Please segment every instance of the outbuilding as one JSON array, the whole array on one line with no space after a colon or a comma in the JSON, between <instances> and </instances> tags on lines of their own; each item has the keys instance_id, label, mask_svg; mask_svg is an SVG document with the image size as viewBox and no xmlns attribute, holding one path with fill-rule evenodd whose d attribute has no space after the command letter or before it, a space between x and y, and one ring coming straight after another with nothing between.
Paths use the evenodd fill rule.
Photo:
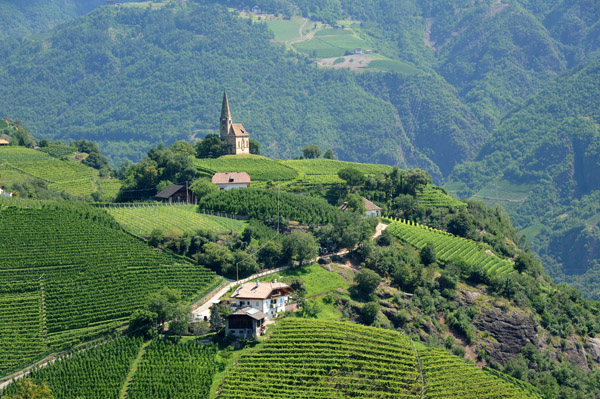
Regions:
<instances>
[{"instance_id":1,"label":"outbuilding","mask_svg":"<svg viewBox=\"0 0 600 399\"><path fill-rule=\"evenodd\" d=\"M10 144L9 141L8 141L4 139L0 139L0 146L8 146Z\"/></svg>"},{"instance_id":2,"label":"outbuilding","mask_svg":"<svg viewBox=\"0 0 600 399\"><path fill-rule=\"evenodd\" d=\"M194 193L185 186L172 184L154 196L155 198L164 202L182 202L195 203L195 197Z\"/></svg>"},{"instance_id":3,"label":"outbuilding","mask_svg":"<svg viewBox=\"0 0 600 399\"><path fill-rule=\"evenodd\" d=\"M265 313L251 307L245 307L245 308L237 310L226 318L226 335L232 335L238 338L255 338L262 335L265 329L265 323L267 316Z\"/></svg>"}]
</instances>

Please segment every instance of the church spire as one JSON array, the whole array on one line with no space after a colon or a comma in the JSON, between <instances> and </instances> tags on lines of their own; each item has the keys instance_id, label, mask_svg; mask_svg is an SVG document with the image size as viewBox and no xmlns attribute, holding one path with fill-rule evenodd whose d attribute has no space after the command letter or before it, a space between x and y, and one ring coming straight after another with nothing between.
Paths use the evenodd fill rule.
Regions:
<instances>
[{"instance_id":1,"label":"church spire","mask_svg":"<svg viewBox=\"0 0 600 399\"><path fill-rule=\"evenodd\" d=\"M222 106L221 116L221 120L226 119L232 120L231 119L231 114L229 106L228 101L226 90L224 92Z\"/></svg>"}]
</instances>

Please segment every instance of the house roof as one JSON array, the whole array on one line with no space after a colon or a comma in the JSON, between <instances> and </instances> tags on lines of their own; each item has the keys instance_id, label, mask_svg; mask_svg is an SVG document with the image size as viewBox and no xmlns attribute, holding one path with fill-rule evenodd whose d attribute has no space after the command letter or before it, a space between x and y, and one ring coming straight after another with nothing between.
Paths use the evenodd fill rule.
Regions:
<instances>
[{"instance_id":1,"label":"house roof","mask_svg":"<svg viewBox=\"0 0 600 399\"><path fill-rule=\"evenodd\" d=\"M8 145L9 143L10 142L4 139L0 139L0 145Z\"/></svg>"},{"instance_id":2,"label":"house roof","mask_svg":"<svg viewBox=\"0 0 600 399\"><path fill-rule=\"evenodd\" d=\"M159 198L163 198L165 199L169 198L185 186L172 184L168 186L165 189L158 193L155 197Z\"/></svg>"},{"instance_id":3,"label":"house roof","mask_svg":"<svg viewBox=\"0 0 600 399\"><path fill-rule=\"evenodd\" d=\"M266 299L270 297L273 291L279 289L288 291L292 291L291 287L287 284L282 283L278 282L259 282L258 284L254 283L249 283L238 288L231 297L238 299Z\"/></svg>"},{"instance_id":4,"label":"house roof","mask_svg":"<svg viewBox=\"0 0 600 399\"><path fill-rule=\"evenodd\" d=\"M232 133L234 136L239 137L249 137L249 134L241 123L233 123L231 126L230 134Z\"/></svg>"},{"instance_id":5,"label":"house roof","mask_svg":"<svg viewBox=\"0 0 600 399\"><path fill-rule=\"evenodd\" d=\"M363 202L365 207L365 211L381 210L381 208L377 206L377 205L365 198L363 198ZM348 204L347 202L343 202L339 207L339 209L344 211L348 209Z\"/></svg>"},{"instance_id":6,"label":"house roof","mask_svg":"<svg viewBox=\"0 0 600 399\"><path fill-rule=\"evenodd\" d=\"M381 210L381 208L372 202L365 198L363 198L366 212L367 211L377 210Z\"/></svg>"},{"instance_id":7,"label":"house roof","mask_svg":"<svg viewBox=\"0 0 600 399\"><path fill-rule=\"evenodd\" d=\"M245 307L245 308L237 310L237 311L228 316L228 318L235 315L239 315L248 316L256 320L261 320L266 318L267 316L266 314L258 310L251 307Z\"/></svg>"},{"instance_id":8,"label":"house roof","mask_svg":"<svg viewBox=\"0 0 600 399\"><path fill-rule=\"evenodd\" d=\"M222 172L220 173L216 173L212 178L212 183L215 184L241 184L245 183L249 184L251 181L249 174L245 172Z\"/></svg>"}]
</instances>

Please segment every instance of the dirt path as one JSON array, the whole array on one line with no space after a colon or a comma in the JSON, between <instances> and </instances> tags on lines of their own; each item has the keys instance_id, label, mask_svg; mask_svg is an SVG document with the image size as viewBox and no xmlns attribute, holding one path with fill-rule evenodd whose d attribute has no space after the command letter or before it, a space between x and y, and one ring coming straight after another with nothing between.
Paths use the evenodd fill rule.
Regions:
<instances>
[{"instance_id":1,"label":"dirt path","mask_svg":"<svg viewBox=\"0 0 600 399\"><path fill-rule=\"evenodd\" d=\"M53 363L59 355L64 354L64 352L62 353L54 354L47 357L20 371L15 373L8 376L0 382L0 391L2 390L11 383L20 379L26 376L30 373L33 368L37 368L44 367L49 364Z\"/></svg>"},{"instance_id":2,"label":"dirt path","mask_svg":"<svg viewBox=\"0 0 600 399\"><path fill-rule=\"evenodd\" d=\"M380 236L381 236L382 233L388 226L389 225L381 222L376 226L376 231L371 238L371 239L375 239Z\"/></svg>"},{"instance_id":3,"label":"dirt path","mask_svg":"<svg viewBox=\"0 0 600 399\"><path fill-rule=\"evenodd\" d=\"M145 353L146 347L153 341L149 340L142 344L136 357L132 363L129 372L123 385L120 392L119 397L120 399L124 399L127 397L127 393L129 385L138 369L140 363Z\"/></svg>"}]
</instances>

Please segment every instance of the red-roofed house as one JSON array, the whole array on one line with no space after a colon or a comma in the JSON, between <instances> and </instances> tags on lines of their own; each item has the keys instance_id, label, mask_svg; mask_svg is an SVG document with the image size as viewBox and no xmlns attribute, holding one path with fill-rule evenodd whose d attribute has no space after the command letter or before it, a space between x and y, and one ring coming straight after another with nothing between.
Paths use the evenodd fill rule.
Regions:
<instances>
[{"instance_id":1,"label":"red-roofed house","mask_svg":"<svg viewBox=\"0 0 600 399\"><path fill-rule=\"evenodd\" d=\"M223 172L221 173L216 173L212 178L212 183L218 186L220 190L229 190L235 188L246 188L250 186L251 180L249 174L245 172Z\"/></svg>"}]
</instances>

